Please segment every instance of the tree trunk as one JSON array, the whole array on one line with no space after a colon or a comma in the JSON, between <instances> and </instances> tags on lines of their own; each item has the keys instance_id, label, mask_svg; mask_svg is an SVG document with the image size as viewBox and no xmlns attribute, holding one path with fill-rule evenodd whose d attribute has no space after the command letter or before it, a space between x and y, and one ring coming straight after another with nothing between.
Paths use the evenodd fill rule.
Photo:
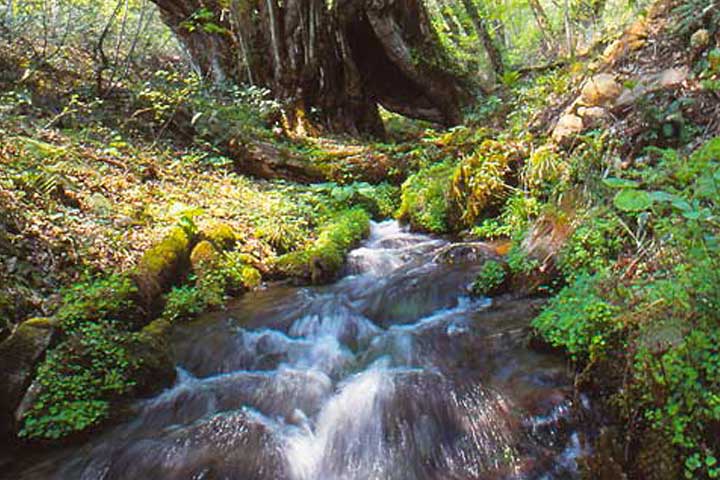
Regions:
<instances>
[{"instance_id":1,"label":"tree trunk","mask_svg":"<svg viewBox=\"0 0 720 480\"><path fill-rule=\"evenodd\" d=\"M544 9L538 0L529 0L529 3L532 10L543 39L544 46L549 51L552 49L553 45L552 39L553 33L550 23Z\"/></svg>"},{"instance_id":2,"label":"tree trunk","mask_svg":"<svg viewBox=\"0 0 720 480\"><path fill-rule=\"evenodd\" d=\"M487 54L494 72L498 77L502 77L504 73L504 65L501 53L490 34L487 28L485 18L480 13L472 0L462 0L462 3L466 10L480 40Z\"/></svg>"},{"instance_id":3,"label":"tree trunk","mask_svg":"<svg viewBox=\"0 0 720 480\"><path fill-rule=\"evenodd\" d=\"M162 0L152 0L160 9L165 21L180 39L201 71L216 82L251 83L269 88L284 106L286 129L297 130L311 124L331 131L382 136L384 128L378 112L378 104L406 116L448 125L458 123L464 94L460 82L442 65L448 65L421 0L336 0L331 7L323 0Z\"/></svg>"}]
</instances>

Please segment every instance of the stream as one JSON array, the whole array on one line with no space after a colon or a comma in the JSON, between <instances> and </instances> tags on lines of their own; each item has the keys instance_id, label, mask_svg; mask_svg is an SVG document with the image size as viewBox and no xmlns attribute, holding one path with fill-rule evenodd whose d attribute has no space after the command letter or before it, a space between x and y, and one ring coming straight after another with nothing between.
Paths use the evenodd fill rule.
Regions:
<instances>
[{"instance_id":1,"label":"stream","mask_svg":"<svg viewBox=\"0 0 720 480\"><path fill-rule=\"evenodd\" d=\"M395 222L373 223L371 237L349 255L346 275L332 286L307 288L277 286L245 295L225 310L177 327L173 339L179 374L176 384L156 397L139 401L132 407L134 415L83 445L48 453L12 473L15 479L84 479L397 480L536 479L580 479L575 459L587 452L594 425L589 399L573 397L572 376L562 358L527 348L528 324L541 305L541 299L471 298L466 291L482 265L482 258L453 263L437 261L436 255L448 242L407 232Z\"/></svg>"}]
</instances>

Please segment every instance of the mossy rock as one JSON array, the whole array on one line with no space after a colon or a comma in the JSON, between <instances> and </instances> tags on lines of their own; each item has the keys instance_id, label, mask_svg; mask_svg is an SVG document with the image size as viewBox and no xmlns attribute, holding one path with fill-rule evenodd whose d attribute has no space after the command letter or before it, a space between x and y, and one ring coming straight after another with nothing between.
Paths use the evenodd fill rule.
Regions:
<instances>
[{"instance_id":1,"label":"mossy rock","mask_svg":"<svg viewBox=\"0 0 720 480\"><path fill-rule=\"evenodd\" d=\"M137 362L138 366L133 376L136 383L135 390L138 395L149 395L162 389L171 386L175 379L176 375L175 365L171 346L169 340L172 327L170 322L162 318L153 321L140 331L128 346L129 353Z\"/></svg>"},{"instance_id":2,"label":"mossy rock","mask_svg":"<svg viewBox=\"0 0 720 480\"><path fill-rule=\"evenodd\" d=\"M219 254L212 242L204 240L198 243L193 249L190 255L190 262L193 272L200 278L209 271L217 267L219 260Z\"/></svg>"},{"instance_id":3,"label":"mossy rock","mask_svg":"<svg viewBox=\"0 0 720 480\"><path fill-rule=\"evenodd\" d=\"M210 242L218 251L228 251L234 248L238 240L238 236L233 228L228 224L221 222L215 222L204 228L203 228L200 235L201 239Z\"/></svg>"},{"instance_id":4,"label":"mossy rock","mask_svg":"<svg viewBox=\"0 0 720 480\"><path fill-rule=\"evenodd\" d=\"M304 249L284 255L278 258L274 266L275 274L282 277L289 277L313 284L321 284L331 282L343 267L346 253L369 233L370 217L367 212L359 208L354 208L342 212L322 228L318 237L310 246Z\"/></svg>"},{"instance_id":5,"label":"mossy rock","mask_svg":"<svg viewBox=\"0 0 720 480\"><path fill-rule=\"evenodd\" d=\"M53 320L42 318L29 320L19 325L15 331L4 341L0 345L0 409L0 436L7 436L13 429L13 419L15 410L21 401L32 380L36 365L41 359L54 338L56 324Z\"/></svg>"},{"instance_id":6,"label":"mossy rock","mask_svg":"<svg viewBox=\"0 0 720 480\"><path fill-rule=\"evenodd\" d=\"M155 316L162 311L161 294L182 281L190 269L190 253L192 245L192 239L181 227L175 227L157 244L149 249L141 258L133 276L138 286L141 301L150 316Z\"/></svg>"}]
</instances>

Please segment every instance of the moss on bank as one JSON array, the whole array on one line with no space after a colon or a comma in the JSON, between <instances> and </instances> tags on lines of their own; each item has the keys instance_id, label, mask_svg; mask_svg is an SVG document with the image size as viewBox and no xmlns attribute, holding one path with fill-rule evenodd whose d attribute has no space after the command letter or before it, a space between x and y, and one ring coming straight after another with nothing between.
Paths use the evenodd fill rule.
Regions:
<instances>
[{"instance_id":1,"label":"moss on bank","mask_svg":"<svg viewBox=\"0 0 720 480\"><path fill-rule=\"evenodd\" d=\"M366 211L360 208L354 208L341 212L321 228L317 239L305 248L282 256L277 259L274 268L277 275L296 278L316 284L328 282L338 274L343 265L346 254L352 246L356 244L369 233L370 216Z\"/></svg>"}]
</instances>

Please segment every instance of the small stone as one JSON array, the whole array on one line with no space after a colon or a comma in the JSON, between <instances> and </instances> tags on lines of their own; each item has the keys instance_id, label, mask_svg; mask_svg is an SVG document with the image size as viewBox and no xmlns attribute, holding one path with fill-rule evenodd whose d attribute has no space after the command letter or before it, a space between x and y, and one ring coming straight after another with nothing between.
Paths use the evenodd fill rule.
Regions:
<instances>
[{"instance_id":1,"label":"small stone","mask_svg":"<svg viewBox=\"0 0 720 480\"><path fill-rule=\"evenodd\" d=\"M659 81L658 79L659 86L663 88L675 86L681 84L688 78L689 72L687 68L670 68L663 71L659 76Z\"/></svg>"},{"instance_id":2,"label":"small stone","mask_svg":"<svg viewBox=\"0 0 720 480\"><path fill-rule=\"evenodd\" d=\"M561 117L552 133L552 137L556 142L561 143L568 138L583 131L584 127L583 120L579 116L572 114L566 114Z\"/></svg>"},{"instance_id":3,"label":"small stone","mask_svg":"<svg viewBox=\"0 0 720 480\"><path fill-rule=\"evenodd\" d=\"M622 91L622 87L615 79L613 75L609 74L598 74L589 80L582 89L581 98L584 104L590 106L600 106L605 105L613 101L619 96Z\"/></svg>"},{"instance_id":4,"label":"small stone","mask_svg":"<svg viewBox=\"0 0 720 480\"><path fill-rule=\"evenodd\" d=\"M706 29L699 29L691 35L690 44L692 49L697 50L701 50L707 47L710 43L710 32Z\"/></svg>"},{"instance_id":5,"label":"small stone","mask_svg":"<svg viewBox=\"0 0 720 480\"><path fill-rule=\"evenodd\" d=\"M607 109L600 107L579 107L577 111L578 115L584 119L591 119L596 120L604 118L607 116Z\"/></svg>"},{"instance_id":6,"label":"small stone","mask_svg":"<svg viewBox=\"0 0 720 480\"><path fill-rule=\"evenodd\" d=\"M100 193L93 193L87 200L87 205L91 211L101 216L105 216L109 214L112 210L112 203L104 196Z\"/></svg>"}]
</instances>

